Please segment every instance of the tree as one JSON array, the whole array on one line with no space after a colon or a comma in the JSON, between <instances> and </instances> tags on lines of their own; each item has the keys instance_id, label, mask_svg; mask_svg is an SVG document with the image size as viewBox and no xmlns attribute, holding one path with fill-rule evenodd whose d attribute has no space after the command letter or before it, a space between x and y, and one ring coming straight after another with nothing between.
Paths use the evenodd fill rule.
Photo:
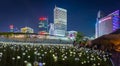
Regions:
<instances>
[{"instance_id":1,"label":"tree","mask_svg":"<svg viewBox=\"0 0 120 66\"><path fill-rule=\"evenodd\" d=\"M83 33L79 32L78 31L75 39L75 41L78 45L79 44L83 42L83 37L84 37Z\"/></svg>"}]
</instances>

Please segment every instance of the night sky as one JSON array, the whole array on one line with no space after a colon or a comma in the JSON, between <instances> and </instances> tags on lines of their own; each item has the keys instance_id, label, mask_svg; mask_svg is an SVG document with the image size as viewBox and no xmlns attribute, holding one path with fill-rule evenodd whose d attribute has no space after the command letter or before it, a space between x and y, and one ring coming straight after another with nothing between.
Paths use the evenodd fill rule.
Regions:
<instances>
[{"instance_id":1,"label":"night sky","mask_svg":"<svg viewBox=\"0 0 120 66\"><path fill-rule=\"evenodd\" d=\"M53 10L55 6L55 5L59 7L67 9L68 27L66 28L70 31L71 30L79 31L88 36L93 36L95 33L95 25L96 21L97 13L99 10L103 11L106 15L116 10L119 10L120 8L120 0L0 0L0 32L8 32L9 30L9 25L12 24L13 24L15 29L19 29L26 26L33 28L36 31L34 32L38 32L39 28L38 30L39 17L48 17L49 21L49 23L53 23Z\"/></svg>"}]
</instances>

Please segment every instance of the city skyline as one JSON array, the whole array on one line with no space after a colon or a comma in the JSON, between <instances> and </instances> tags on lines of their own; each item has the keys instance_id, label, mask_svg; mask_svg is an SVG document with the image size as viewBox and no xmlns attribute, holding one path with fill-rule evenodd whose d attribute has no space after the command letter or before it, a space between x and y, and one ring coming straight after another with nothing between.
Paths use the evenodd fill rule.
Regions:
<instances>
[{"instance_id":1,"label":"city skyline","mask_svg":"<svg viewBox=\"0 0 120 66\"><path fill-rule=\"evenodd\" d=\"M95 0L90 1L88 0L83 1L75 0L76 1L70 0L39 0L41 1L35 0L29 0L31 1L23 0L1 0L0 3L0 32L5 32L9 31L9 25L13 24L15 28L19 29L23 27L28 26L34 29L36 33L40 29L38 28L39 18L42 17L47 17L49 21L49 23L53 23L53 10L55 6L55 5L59 7L64 8L68 11L68 20L67 18L68 28L67 26L68 31L72 30L79 31L83 33L88 36L93 36L95 33L95 25L97 16L97 12L100 10L101 10L107 14L108 14L116 10L118 10L120 9L120 5L119 3L120 1L108 0L99 0L101 1Z\"/></svg>"}]
</instances>

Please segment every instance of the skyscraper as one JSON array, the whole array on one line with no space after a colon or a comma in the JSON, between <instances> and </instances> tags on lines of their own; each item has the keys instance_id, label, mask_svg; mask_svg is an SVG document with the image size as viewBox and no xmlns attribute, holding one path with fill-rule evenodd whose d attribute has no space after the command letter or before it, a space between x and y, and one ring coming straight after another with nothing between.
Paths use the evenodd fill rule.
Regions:
<instances>
[{"instance_id":1,"label":"skyscraper","mask_svg":"<svg viewBox=\"0 0 120 66\"><path fill-rule=\"evenodd\" d=\"M119 17L119 10L116 11L102 18L98 18L97 20L96 27L96 38L103 35L108 34L114 31L115 31L115 30L120 28Z\"/></svg>"},{"instance_id":2,"label":"skyscraper","mask_svg":"<svg viewBox=\"0 0 120 66\"><path fill-rule=\"evenodd\" d=\"M56 7L55 5L54 12L54 28L55 32L54 30L54 35L59 36L65 36L66 35L67 27L67 10L62 8Z\"/></svg>"}]
</instances>

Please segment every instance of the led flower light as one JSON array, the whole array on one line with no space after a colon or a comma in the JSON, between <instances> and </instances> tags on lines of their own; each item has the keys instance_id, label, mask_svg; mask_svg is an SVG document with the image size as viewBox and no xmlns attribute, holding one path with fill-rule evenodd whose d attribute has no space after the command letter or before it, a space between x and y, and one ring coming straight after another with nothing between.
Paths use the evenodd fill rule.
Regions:
<instances>
[{"instance_id":1,"label":"led flower light","mask_svg":"<svg viewBox=\"0 0 120 66\"><path fill-rule=\"evenodd\" d=\"M2 57L3 53L1 51L0 53L0 57Z\"/></svg>"},{"instance_id":2,"label":"led flower light","mask_svg":"<svg viewBox=\"0 0 120 66\"><path fill-rule=\"evenodd\" d=\"M66 58L61 59L64 61L65 59Z\"/></svg>"},{"instance_id":3,"label":"led flower light","mask_svg":"<svg viewBox=\"0 0 120 66\"><path fill-rule=\"evenodd\" d=\"M40 54L41 53L37 53L38 57Z\"/></svg>"},{"instance_id":4,"label":"led flower light","mask_svg":"<svg viewBox=\"0 0 120 66\"><path fill-rule=\"evenodd\" d=\"M20 59L22 57L18 56L17 55L17 59Z\"/></svg>"},{"instance_id":5,"label":"led flower light","mask_svg":"<svg viewBox=\"0 0 120 66\"><path fill-rule=\"evenodd\" d=\"M29 50L25 50L26 54L28 51Z\"/></svg>"},{"instance_id":6,"label":"led flower light","mask_svg":"<svg viewBox=\"0 0 120 66\"><path fill-rule=\"evenodd\" d=\"M47 52L43 52L46 54L47 54Z\"/></svg>"},{"instance_id":7,"label":"led flower light","mask_svg":"<svg viewBox=\"0 0 120 66\"><path fill-rule=\"evenodd\" d=\"M30 58L30 56L27 57Z\"/></svg>"},{"instance_id":8,"label":"led flower light","mask_svg":"<svg viewBox=\"0 0 120 66\"><path fill-rule=\"evenodd\" d=\"M43 66L44 65L47 63L43 62Z\"/></svg>"},{"instance_id":9,"label":"led flower light","mask_svg":"<svg viewBox=\"0 0 120 66\"><path fill-rule=\"evenodd\" d=\"M58 58L57 56L53 56L54 61L56 62Z\"/></svg>"},{"instance_id":10,"label":"led flower light","mask_svg":"<svg viewBox=\"0 0 120 66\"><path fill-rule=\"evenodd\" d=\"M81 62L81 64L84 64L84 62Z\"/></svg>"},{"instance_id":11,"label":"led flower light","mask_svg":"<svg viewBox=\"0 0 120 66\"><path fill-rule=\"evenodd\" d=\"M67 59L67 56L64 56L65 59Z\"/></svg>"},{"instance_id":12,"label":"led flower light","mask_svg":"<svg viewBox=\"0 0 120 66\"><path fill-rule=\"evenodd\" d=\"M79 61L80 59L79 58L75 58L75 61Z\"/></svg>"},{"instance_id":13,"label":"led flower light","mask_svg":"<svg viewBox=\"0 0 120 66\"><path fill-rule=\"evenodd\" d=\"M83 62L86 63L86 61Z\"/></svg>"},{"instance_id":14,"label":"led flower light","mask_svg":"<svg viewBox=\"0 0 120 66\"><path fill-rule=\"evenodd\" d=\"M25 63L27 63L26 59L24 62Z\"/></svg>"},{"instance_id":15,"label":"led flower light","mask_svg":"<svg viewBox=\"0 0 120 66\"><path fill-rule=\"evenodd\" d=\"M39 59L42 59L42 57L39 57Z\"/></svg>"},{"instance_id":16,"label":"led flower light","mask_svg":"<svg viewBox=\"0 0 120 66\"><path fill-rule=\"evenodd\" d=\"M12 60L15 60L15 57L12 57Z\"/></svg>"},{"instance_id":17,"label":"led flower light","mask_svg":"<svg viewBox=\"0 0 120 66\"><path fill-rule=\"evenodd\" d=\"M88 64L90 61L87 61Z\"/></svg>"},{"instance_id":18,"label":"led flower light","mask_svg":"<svg viewBox=\"0 0 120 66\"><path fill-rule=\"evenodd\" d=\"M26 53L22 53L22 55L26 55Z\"/></svg>"},{"instance_id":19,"label":"led flower light","mask_svg":"<svg viewBox=\"0 0 120 66\"><path fill-rule=\"evenodd\" d=\"M101 63L96 64L99 66L100 64Z\"/></svg>"},{"instance_id":20,"label":"led flower light","mask_svg":"<svg viewBox=\"0 0 120 66\"><path fill-rule=\"evenodd\" d=\"M41 55L44 57L44 54Z\"/></svg>"},{"instance_id":21,"label":"led flower light","mask_svg":"<svg viewBox=\"0 0 120 66\"><path fill-rule=\"evenodd\" d=\"M93 64L93 66L96 66L96 64Z\"/></svg>"}]
</instances>

